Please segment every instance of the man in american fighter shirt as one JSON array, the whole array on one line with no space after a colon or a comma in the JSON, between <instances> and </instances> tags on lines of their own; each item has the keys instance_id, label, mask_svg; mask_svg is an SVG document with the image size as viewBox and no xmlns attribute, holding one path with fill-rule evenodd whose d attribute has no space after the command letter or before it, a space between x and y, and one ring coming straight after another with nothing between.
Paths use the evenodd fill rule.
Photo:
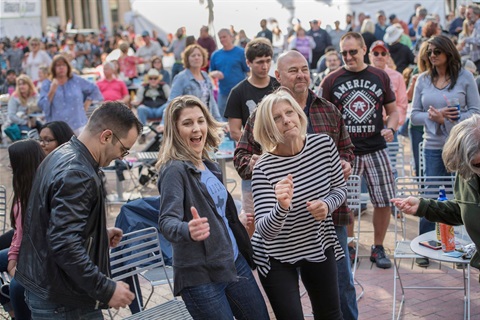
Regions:
<instances>
[{"instance_id":1,"label":"man in american fighter shirt","mask_svg":"<svg viewBox=\"0 0 480 320\"><path fill-rule=\"evenodd\" d=\"M362 176L366 180L370 198L374 208L373 216L374 240L372 247L370 260L380 268L391 268L391 262L385 254L383 243L389 223L391 212L390 199L394 197L394 179L387 152L387 142L392 142L399 118L395 101L395 95L391 88L391 83L388 74L380 69L365 64L363 58L367 51L363 37L359 33L349 32L340 39L340 48L344 63L343 67L328 75L321 84L322 96L337 106L342 113L347 130L355 147L354 151L355 157L352 174ZM388 118L385 124L381 115L384 107Z\"/></svg>"}]
</instances>

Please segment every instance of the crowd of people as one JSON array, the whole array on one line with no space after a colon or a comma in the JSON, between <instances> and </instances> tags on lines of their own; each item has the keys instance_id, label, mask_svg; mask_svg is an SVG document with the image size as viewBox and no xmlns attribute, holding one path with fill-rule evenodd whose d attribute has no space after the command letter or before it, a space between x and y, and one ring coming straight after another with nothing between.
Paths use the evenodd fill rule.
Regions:
<instances>
[{"instance_id":1,"label":"crowd of people","mask_svg":"<svg viewBox=\"0 0 480 320\"><path fill-rule=\"evenodd\" d=\"M128 284L109 279L108 250L119 243L123 231L106 226L104 187L98 169L127 156L135 143L143 144L147 137L142 127L159 120L163 137L158 157L159 231L172 243L174 259L174 295L180 295L193 319L269 319L267 308L258 285L262 286L277 319L304 319L298 282L302 281L310 299L315 319L359 319L351 267L357 256L346 240L353 235L353 213L346 204L346 181L351 174L361 176L373 206L373 237L370 259L378 268L389 269L392 263L385 251L385 238L393 207L422 218L419 233L429 232L435 220L465 227L475 243L480 246L474 213L478 198L480 147L478 128L480 99L476 68L480 66L480 6L459 6L457 15L449 14L443 27L438 17L417 4L409 22L402 20L381 10L373 17L364 12L345 16L345 30L337 20L334 28L322 29L320 20L311 20L308 27L297 24L283 34L275 20L261 19L259 33L250 40L242 29L237 33L232 26L218 30L219 48L206 26L201 27L199 37L189 36L182 26L166 41L146 29L137 34L131 26L109 38L102 33L71 37L61 32L57 38L5 39L0 43L0 93L8 108L5 131L14 142L9 146L14 200L11 211L12 230L0 238L5 245L0 252L0 267L14 277L10 285L11 314L17 319L56 316L102 318L101 308L128 306L135 298ZM415 175L448 176L456 172L455 201L439 202L413 198L395 199L395 174L386 151L388 143L398 141L399 134L409 137L415 160ZM232 197L223 183L222 172L210 155L218 148L224 134L236 142L233 163L242 180L242 212L238 212ZM20 132L37 129L40 143L10 134L16 128ZM419 143L424 147L425 171L419 172ZM172 68L164 68L165 55L173 56ZM428 266L428 258L417 259L417 265ZM251 271L257 267L259 284ZM275 61L274 76L269 72Z\"/></svg>"}]
</instances>

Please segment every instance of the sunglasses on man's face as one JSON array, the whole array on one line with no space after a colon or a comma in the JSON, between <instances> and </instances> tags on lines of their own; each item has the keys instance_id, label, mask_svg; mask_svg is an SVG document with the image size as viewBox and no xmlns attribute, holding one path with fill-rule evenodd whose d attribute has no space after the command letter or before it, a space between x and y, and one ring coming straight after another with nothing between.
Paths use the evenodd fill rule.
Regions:
<instances>
[{"instance_id":1,"label":"sunglasses on man's face","mask_svg":"<svg viewBox=\"0 0 480 320\"><path fill-rule=\"evenodd\" d=\"M159 78L157 77L149 77L149 80L156 80Z\"/></svg>"},{"instance_id":2,"label":"sunglasses on man's face","mask_svg":"<svg viewBox=\"0 0 480 320\"><path fill-rule=\"evenodd\" d=\"M358 54L358 49L352 49L354 50L342 51L340 53L343 57L347 57L348 54L350 54L350 56L356 56L354 55Z\"/></svg>"},{"instance_id":3,"label":"sunglasses on man's face","mask_svg":"<svg viewBox=\"0 0 480 320\"><path fill-rule=\"evenodd\" d=\"M377 57L380 55L383 57L387 56L387 52L383 51L382 52L374 51L373 54L376 58Z\"/></svg>"},{"instance_id":4,"label":"sunglasses on man's face","mask_svg":"<svg viewBox=\"0 0 480 320\"><path fill-rule=\"evenodd\" d=\"M427 50L427 56L431 56L433 54L436 56L438 56L443 53L442 52L440 49L435 49L433 50Z\"/></svg>"}]
</instances>

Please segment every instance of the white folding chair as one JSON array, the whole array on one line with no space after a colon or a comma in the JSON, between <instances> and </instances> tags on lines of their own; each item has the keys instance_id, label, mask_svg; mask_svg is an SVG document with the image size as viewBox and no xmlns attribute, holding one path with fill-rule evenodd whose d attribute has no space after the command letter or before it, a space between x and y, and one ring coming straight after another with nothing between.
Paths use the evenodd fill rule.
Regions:
<instances>
[{"instance_id":1,"label":"white folding chair","mask_svg":"<svg viewBox=\"0 0 480 320\"><path fill-rule=\"evenodd\" d=\"M127 319L192 319L182 301L175 298L165 303L156 306L147 310L144 309L148 303L153 293L155 285L168 284L173 295L173 289L171 281L173 277L173 272L171 268L165 266L161 251L157 228L150 227L122 235L122 240L116 248L110 253L112 280L122 280L132 276L139 275L149 281L152 288L151 292L143 308L140 304L140 290L134 280L134 292L137 298L141 312L135 314ZM109 312L112 319L113 315Z\"/></svg>"},{"instance_id":2,"label":"white folding chair","mask_svg":"<svg viewBox=\"0 0 480 320\"><path fill-rule=\"evenodd\" d=\"M0 230L2 230L2 234L4 234L6 229L7 209L7 204L6 187L2 185L0 185L0 222L1 220Z\"/></svg>"},{"instance_id":3,"label":"white folding chair","mask_svg":"<svg viewBox=\"0 0 480 320\"><path fill-rule=\"evenodd\" d=\"M390 142L392 143L387 143L387 150L393 171L396 172L398 177L402 177L406 175L405 164L405 160L404 149L403 144L402 144L398 142Z\"/></svg>"},{"instance_id":4,"label":"white folding chair","mask_svg":"<svg viewBox=\"0 0 480 320\"><path fill-rule=\"evenodd\" d=\"M420 176L424 176L425 174L425 161L424 146L423 141L419 143L418 149L419 147L419 174Z\"/></svg>"},{"instance_id":5,"label":"white folding chair","mask_svg":"<svg viewBox=\"0 0 480 320\"><path fill-rule=\"evenodd\" d=\"M393 255L394 261L394 277L392 318L394 319L397 312L397 279L400 286L401 294L400 303L398 309L398 315L397 319L400 319L405 300L405 290L410 289L417 289L422 288L417 286L404 286L400 274L400 263L402 259L412 259L421 258L422 256L415 254L410 247L410 240L407 239L406 218L396 207L395 212L395 247ZM453 199L453 194L454 176L426 177L427 176L419 177L409 176L411 177L400 177L396 179L395 198L406 198L410 196L434 199L438 198L439 187L444 185L446 193L448 199ZM399 215L402 225L402 229L398 228L399 221ZM398 235L401 231L401 237ZM412 269L413 267L413 260L412 261Z\"/></svg>"},{"instance_id":6,"label":"white folding chair","mask_svg":"<svg viewBox=\"0 0 480 320\"><path fill-rule=\"evenodd\" d=\"M362 284L355 278L355 274L357 269L358 264L358 260L360 229L361 216L360 212L361 208L361 178L356 175L351 175L346 182L347 186L347 204L350 210L357 212L356 231L355 235L352 237L348 237L347 241L349 244L353 241L355 241L355 260L353 264L352 272L352 276L355 285L357 285L361 288L361 292L357 296L357 302L364 294L364 288ZM344 253L348 255L348 252Z\"/></svg>"}]
</instances>

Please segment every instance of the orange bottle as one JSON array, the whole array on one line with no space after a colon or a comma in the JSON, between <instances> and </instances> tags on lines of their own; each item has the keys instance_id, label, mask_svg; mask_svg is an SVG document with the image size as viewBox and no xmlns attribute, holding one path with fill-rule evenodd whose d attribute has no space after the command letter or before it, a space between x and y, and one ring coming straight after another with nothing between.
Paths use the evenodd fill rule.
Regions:
<instances>
[{"instance_id":1,"label":"orange bottle","mask_svg":"<svg viewBox=\"0 0 480 320\"><path fill-rule=\"evenodd\" d=\"M445 252L450 252L455 250L455 242L454 227L443 223L439 223L440 227L441 240L442 246L442 250Z\"/></svg>"}]
</instances>

